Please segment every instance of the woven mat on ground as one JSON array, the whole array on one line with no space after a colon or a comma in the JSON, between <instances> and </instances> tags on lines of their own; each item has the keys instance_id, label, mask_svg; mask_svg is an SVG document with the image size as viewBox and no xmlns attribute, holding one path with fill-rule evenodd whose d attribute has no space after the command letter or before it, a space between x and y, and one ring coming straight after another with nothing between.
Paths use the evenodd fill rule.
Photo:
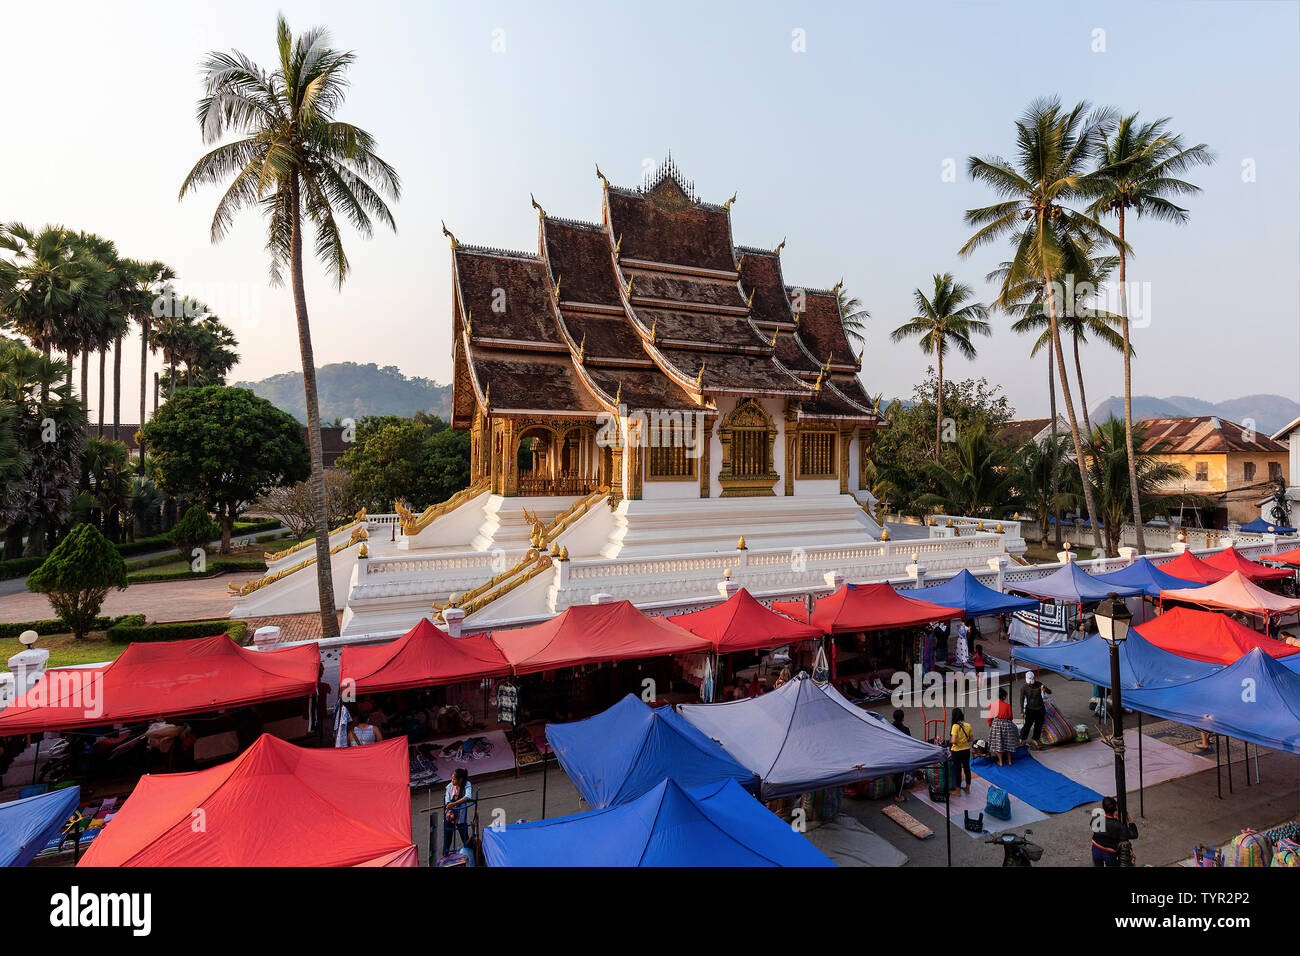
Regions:
<instances>
[{"instance_id":1,"label":"woven mat on ground","mask_svg":"<svg viewBox=\"0 0 1300 956\"><path fill-rule=\"evenodd\" d=\"M1082 804L1101 801L1101 794L1040 763L1025 750L1016 751L1009 766L999 766L993 759L977 758L972 761L972 771L1038 810L1048 813L1064 812Z\"/></svg>"}]
</instances>

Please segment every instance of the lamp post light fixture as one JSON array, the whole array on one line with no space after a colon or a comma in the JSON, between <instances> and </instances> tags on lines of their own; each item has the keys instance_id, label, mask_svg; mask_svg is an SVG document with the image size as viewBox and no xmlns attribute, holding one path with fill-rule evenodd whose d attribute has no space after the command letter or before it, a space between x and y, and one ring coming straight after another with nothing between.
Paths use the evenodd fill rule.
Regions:
<instances>
[{"instance_id":1,"label":"lamp post light fixture","mask_svg":"<svg viewBox=\"0 0 1300 956\"><path fill-rule=\"evenodd\" d=\"M1123 717L1119 650L1127 637L1132 621L1132 615L1125 602L1112 592L1098 604L1094 614L1099 630L1099 636L1108 643L1111 675L1111 707L1116 788L1116 798L1118 805L1118 815L1121 826L1127 826L1128 822L1126 795L1125 750L1123 735ZM1127 853L1119 853L1119 859L1122 866L1129 857Z\"/></svg>"}]
</instances>

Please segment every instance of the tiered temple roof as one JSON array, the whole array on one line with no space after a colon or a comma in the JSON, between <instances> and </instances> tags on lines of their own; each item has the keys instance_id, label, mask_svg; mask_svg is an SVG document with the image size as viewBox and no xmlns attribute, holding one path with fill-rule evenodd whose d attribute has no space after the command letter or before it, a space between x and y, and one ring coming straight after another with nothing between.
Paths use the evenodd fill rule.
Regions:
<instances>
[{"instance_id":1,"label":"tiered temple roof","mask_svg":"<svg viewBox=\"0 0 1300 956\"><path fill-rule=\"evenodd\" d=\"M611 186L602 174L603 206L600 224L551 217L534 201L540 217L537 254L462 245L451 234L454 266L454 352L453 425L466 428L478 409L493 414L584 417L615 408L711 410L722 395L787 398L801 418L831 418L872 427L886 426L857 379L859 365L847 338L835 293L786 286L779 251L734 246L729 206L701 202L670 160L640 190Z\"/></svg>"}]
</instances>

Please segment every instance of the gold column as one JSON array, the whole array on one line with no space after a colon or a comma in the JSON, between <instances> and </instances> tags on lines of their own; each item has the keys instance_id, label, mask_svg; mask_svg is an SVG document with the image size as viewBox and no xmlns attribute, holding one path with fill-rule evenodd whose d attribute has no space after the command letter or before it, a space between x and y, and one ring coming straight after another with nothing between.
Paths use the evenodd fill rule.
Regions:
<instances>
[{"instance_id":1,"label":"gold column","mask_svg":"<svg viewBox=\"0 0 1300 956\"><path fill-rule=\"evenodd\" d=\"M798 440L799 430L797 409L793 401L787 401L785 412L785 446L786 444L784 495L793 496L795 492L795 479L798 463Z\"/></svg>"},{"instance_id":2,"label":"gold column","mask_svg":"<svg viewBox=\"0 0 1300 956\"><path fill-rule=\"evenodd\" d=\"M701 453L697 463L699 469L700 493L700 498L709 498L711 493L711 453L711 440L713 429L716 423L716 418L711 416L704 416L703 421Z\"/></svg>"},{"instance_id":3,"label":"gold column","mask_svg":"<svg viewBox=\"0 0 1300 956\"><path fill-rule=\"evenodd\" d=\"M502 489L500 493L504 496L514 496L518 494L518 465L517 444L515 424L514 420L504 419L500 424L503 458L502 464L501 481Z\"/></svg>"},{"instance_id":4,"label":"gold column","mask_svg":"<svg viewBox=\"0 0 1300 956\"><path fill-rule=\"evenodd\" d=\"M853 427L839 429L839 471L840 493L845 494L849 492L849 480L850 474L849 463L850 445L853 433Z\"/></svg>"}]
</instances>

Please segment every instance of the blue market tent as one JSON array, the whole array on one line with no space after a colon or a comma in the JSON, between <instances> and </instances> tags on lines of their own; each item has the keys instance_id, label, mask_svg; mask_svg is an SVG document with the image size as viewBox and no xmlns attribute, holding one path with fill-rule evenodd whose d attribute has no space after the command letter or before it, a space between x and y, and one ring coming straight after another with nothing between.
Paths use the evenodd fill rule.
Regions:
<instances>
[{"instance_id":1,"label":"blue market tent","mask_svg":"<svg viewBox=\"0 0 1300 956\"><path fill-rule=\"evenodd\" d=\"M652 708L631 693L610 708L588 719L570 723L548 724L545 730L548 743L584 800L594 809L625 803L643 795L670 776L684 789L732 778L751 792L758 792L758 776L735 761L726 751L669 708Z\"/></svg>"},{"instance_id":2,"label":"blue market tent","mask_svg":"<svg viewBox=\"0 0 1300 956\"><path fill-rule=\"evenodd\" d=\"M1130 689L1170 686L1206 677L1222 669L1220 665L1178 656L1150 643L1135 630L1130 630L1127 639L1120 645L1120 673L1124 704L1128 707ZM1109 658L1110 646L1099 634L1082 640L1065 642L1042 647L1012 647L1011 655L1015 661L1109 688L1111 675Z\"/></svg>"},{"instance_id":3,"label":"blue market tent","mask_svg":"<svg viewBox=\"0 0 1300 956\"><path fill-rule=\"evenodd\" d=\"M1176 577L1162 570L1143 556L1127 567L1113 572L1094 576L1094 581L1103 582L1125 588L1140 588L1146 596L1158 599L1162 589L1168 590L1203 587L1206 582L1198 582Z\"/></svg>"},{"instance_id":4,"label":"blue market tent","mask_svg":"<svg viewBox=\"0 0 1300 956\"><path fill-rule=\"evenodd\" d=\"M1296 529L1291 527L1276 524L1265 521L1261 516L1246 524L1240 526L1240 531L1255 533L1270 533L1284 535L1292 534L1296 533Z\"/></svg>"},{"instance_id":5,"label":"blue market tent","mask_svg":"<svg viewBox=\"0 0 1300 956\"><path fill-rule=\"evenodd\" d=\"M0 804L0 866L25 866L48 844L50 840L70 819L80 802L80 787L74 786Z\"/></svg>"},{"instance_id":6,"label":"blue market tent","mask_svg":"<svg viewBox=\"0 0 1300 956\"><path fill-rule=\"evenodd\" d=\"M963 610L968 617L1002 614L1027 609L1036 609L1039 603L1038 599L1002 593L981 583L966 569L962 569L959 573L942 584L912 592L908 594L934 604Z\"/></svg>"},{"instance_id":7,"label":"blue market tent","mask_svg":"<svg viewBox=\"0 0 1300 956\"><path fill-rule=\"evenodd\" d=\"M1012 587L1017 591L1052 600L1083 604L1101 601L1112 593L1119 597L1139 596L1145 592L1141 587L1118 585L1112 582L1103 582L1079 568L1076 562L1070 561L1056 571L1042 578L1016 582Z\"/></svg>"},{"instance_id":8,"label":"blue market tent","mask_svg":"<svg viewBox=\"0 0 1300 956\"><path fill-rule=\"evenodd\" d=\"M1205 731L1292 753L1300 753L1300 675L1257 648L1232 663L1196 680L1160 688L1144 688L1125 693L1124 705L1144 713L1180 722Z\"/></svg>"},{"instance_id":9,"label":"blue market tent","mask_svg":"<svg viewBox=\"0 0 1300 956\"><path fill-rule=\"evenodd\" d=\"M777 817L732 779L686 790L667 778L630 803L568 816L485 829L483 837L484 856L489 866L575 866L714 867L765 866L830 866L834 864L801 834Z\"/></svg>"},{"instance_id":10,"label":"blue market tent","mask_svg":"<svg viewBox=\"0 0 1300 956\"><path fill-rule=\"evenodd\" d=\"M803 672L782 686L758 697L712 704L679 705L681 716L721 744L732 757L761 777L761 799L768 800L861 781L941 762L944 758L942 749L911 737L858 708L831 685L819 685Z\"/></svg>"}]
</instances>

